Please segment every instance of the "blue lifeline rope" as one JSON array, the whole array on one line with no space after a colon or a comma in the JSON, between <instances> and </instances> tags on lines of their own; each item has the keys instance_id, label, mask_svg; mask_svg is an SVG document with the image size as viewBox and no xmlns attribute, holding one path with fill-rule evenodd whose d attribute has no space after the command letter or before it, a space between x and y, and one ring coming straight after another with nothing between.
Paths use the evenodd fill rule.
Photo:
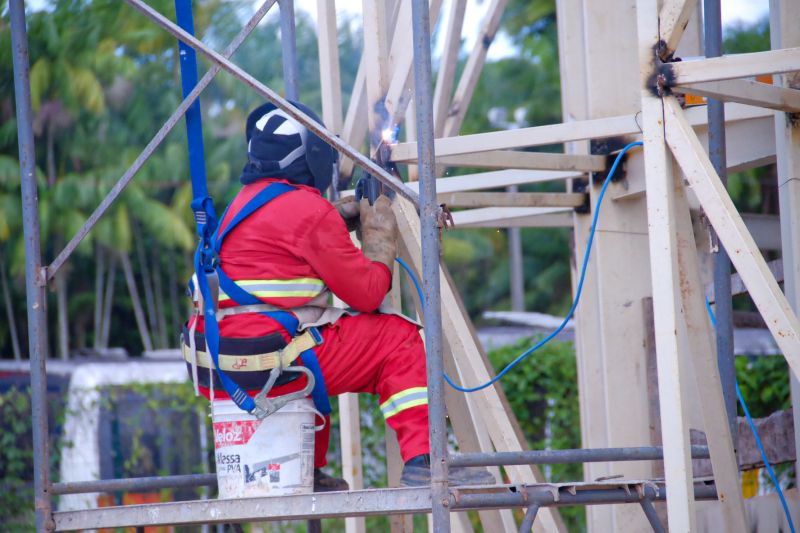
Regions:
<instances>
[{"instance_id":1,"label":"blue lifeline rope","mask_svg":"<svg viewBox=\"0 0 800 533\"><path fill-rule=\"evenodd\" d=\"M527 350L510 363L492 379L481 385L472 388L462 387L454 383L452 379L445 373L444 378L451 387L462 392L474 392L490 386L499 380L517 364L558 335L564 328L572 317L580 299L581 294L598 219L601 203L607 188L611 181L620 162L627 151L636 146L643 145L639 140L626 145L617 156L603 184L597 200L593 217L588 241L575 298L571 308L561 324L550 334L538 342L534 346ZM397 258L398 262L409 275L416 287L424 309L424 302L421 287L409 268L401 259Z\"/></svg>"},{"instance_id":2,"label":"blue lifeline rope","mask_svg":"<svg viewBox=\"0 0 800 533\"><path fill-rule=\"evenodd\" d=\"M752 431L758 448L770 477L776 489L789 524L790 532L795 533L795 527L789 510L788 505L776 475L768 459L758 432L741 391L737 380L735 383L736 392L738 399ZM707 298L706 300L706 307L713 326L716 328L716 318Z\"/></svg>"}]
</instances>

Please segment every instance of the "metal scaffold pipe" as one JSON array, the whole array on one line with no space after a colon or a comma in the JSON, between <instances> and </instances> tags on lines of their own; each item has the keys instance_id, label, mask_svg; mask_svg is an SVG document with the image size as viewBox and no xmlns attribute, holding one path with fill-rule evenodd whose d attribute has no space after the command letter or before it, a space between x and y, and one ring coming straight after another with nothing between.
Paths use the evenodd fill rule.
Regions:
<instances>
[{"instance_id":1,"label":"metal scaffold pipe","mask_svg":"<svg viewBox=\"0 0 800 533\"><path fill-rule=\"evenodd\" d=\"M283 77L286 98L297 102L299 98L298 73L298 62L296 44L296 30L295 21L294 0L279 0L282 53Z\"/></svg>"},{"instance_id":2,"label":"metal scaffold pipe","mask_svg":"<svg viewBox=\"0 0 800 533\"><path fill-rule=\"evenodd\" d=\"M34 492L35 522L37 531L51 531L55 528L52 519L52 500L50 491L47 404L46 360L48 355L47 334L47 305L46 285L42 269L34 136L32 127L33 117L31 101L29 52L24 0L9 1L19 154L26 276L27 313L29 337L34 477Z\"/></svg>"},{"instance_id":3,"label":"metal scaffold pipe","mask_svg":"<svg viewBox=\"0 0 800 533\"><path fill-rule=\"evenodd\" d=\"M436 200L436 182L433 123L431 50L430 43L430 15L428 2L424 0L412 0L412 21L414 53L415 103L418 143L417 147L421 198L420 211L423 290L426 306L424 316L425 338L426 342L431 456L431 488L433 529L436 533L450 530L448 487L448 462L446 416L444 400L442 323L440 285L440 209Z\"/></svg>"},{"instance_id":4,"label":"metal scaffold pipe","mask_svg":"<svg viewBox=\"0 0 800 533\"><path fill-rule=\"evenodd\" d=\"M450 466L496 466L538 464L567 464L574 463L663 460L663 447L630 447L628 448L570 449L562 450L535 450L511 452L503 452L467 453L450 455ZM692 446L691 452L694 459L706 459L710 457L708 446Z\"/></svg>"},{"instance_id":5,"label":"metal scaffold pipe","mask_svg":"<svg viewBox=\"0 0 800 533\"><path fill-rule=\"evenodd\" d=\"M715 301L717 358L722 386L723 397L734 447L737 441L737 400L735 390L736 377L734 363L733 318L731 286L731 262L727 252L721 243L718 243L719 249L714 258L714 297ZM708 98L707 112L708 116L708 143L709 157L723 184L727 183L726 146L724 101ZM704 0L704 48L706 57L719 57L722 53L722 34L720 0Z\"/></svg>"}]
</instances>

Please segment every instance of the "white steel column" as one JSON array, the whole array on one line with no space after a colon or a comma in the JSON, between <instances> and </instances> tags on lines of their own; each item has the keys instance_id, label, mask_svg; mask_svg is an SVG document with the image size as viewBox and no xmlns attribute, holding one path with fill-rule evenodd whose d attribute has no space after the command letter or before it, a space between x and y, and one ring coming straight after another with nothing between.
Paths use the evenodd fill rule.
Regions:
<instances>
[{"instance_id":1,"label":"white steel column","mask_svg":"<svg viewBox=\"0 0 800 533\"><path fill-rule=\"evenodd\" d=\"M789 302L796 313L800 312L800 129L786 112L775 112L775 132L780 216L781 221L782 256L784 272L784 291ZM776 49L800 45L800 27L797 23L800 12L800 6L796 1L786 0L770 0L770 32L772 49ZM800 382L794 374L790 373L791 394L794 420L795 442L796 449L800 449ZM800 74L773 76L773 82L778 86L796 88L800 87Z\"/></svg>"},{"instance_id":2,"label":"white steel column","mask_svg":"<svg viewBox=\"0 0 800 533\"><path fill-rule=\"evenodd\" d=\"M653 95L647 85L649 76L654 71L656 56L653 45L659 42L658 7L656 0L637 0L637 13L641 83L642 121L645 158L650 257L657 360L659 400L665 472L668 494L667 506L670 532L687 532L696 530L693 482L686 400L686 369L682 367L687 359L682 351L688 348L686 340L681 334L685 321L679 292L680 280L677 260L678 254L675 212L675 191L673 183L673 161L665 141L663 103L661 98Z\"/></svg>"}]
</instances>

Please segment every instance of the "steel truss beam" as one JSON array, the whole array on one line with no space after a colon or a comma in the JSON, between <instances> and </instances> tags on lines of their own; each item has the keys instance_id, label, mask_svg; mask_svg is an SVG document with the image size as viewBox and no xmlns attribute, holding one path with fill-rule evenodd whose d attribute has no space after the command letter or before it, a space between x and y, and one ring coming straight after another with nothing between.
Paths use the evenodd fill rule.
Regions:
<instances>
[{"instance_id":1,"label":"steel truss beam","mask_svg":"<svg viewBox=\"0 0 800 533\"><path fill-rule=\"evenodd\" d=\"M56 529L62 531L139 526L206 524L233 522L295 520L314 518L339 518L349 516L389 515L409 513L426 513L431 511L431 493L429 487L419 488L375 489L356 491L307 494L245 499L207 500L113 507L54 513ZM587 505L638 503L646 500L663 501L668 497L663 484L637 480L631 481L555 484L515 485L451 488L447 496L447 506L453 511L473 509L500 509L509 507ZM696 499L716 499L716 492L714 486L702 485L695 489Z\"/></svg>"},{"instance_id":2,"label":"steel truss beam","mask_svg":"<svg viewBox=\"0 0 800 533\"><path fill-rule=\"evenodd\" d=\"M786 73L798 70L800 63L800 47L759 52L736 54L698 60L662 64L661 68L667 76L667 82L669 86L679 86L694 83L716 81L761 75Z\"/></svg>"}]
</instances>

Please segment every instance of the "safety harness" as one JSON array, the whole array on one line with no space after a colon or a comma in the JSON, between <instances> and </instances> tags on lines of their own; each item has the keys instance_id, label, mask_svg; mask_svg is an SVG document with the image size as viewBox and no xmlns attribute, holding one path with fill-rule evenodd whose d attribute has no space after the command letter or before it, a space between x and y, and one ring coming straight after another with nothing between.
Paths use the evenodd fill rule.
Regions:
<instances>
[{"instance_id":1,"label":"safety harness","mask_svg":"<svg viewBox=\"0 0 800 533\"><path fill-rule=\"evenodd\" d=\"M215 369L220 382L227 393L240 408L260 418L268 416L290 401L310 394L318 411L324 415L330 414L331 409L324 381L314 348L322 343L322 336L314 326L298 334L299 320L291 313L263 303L258 297L230 278L214 258L218 256L225 238L235 227L249 216L279 196L297 189L284 183L273 183L266 187L239 210L220 232L218 227L209 239L208 249L200 246L194 260L197 273L195 278L201 297L198 302L198 310L202 309L205 322L205 334L202 339L205 346L197 346L194 330L189 332L189 342L184 342L184 356L191 364ZM284 329L292 340L285 346L269 353L231 354L220 353L220 341L218 316L235 314L240 308L242 312L254 312L273 319ZM299 391L273 398L267 396L283 372L297 372L305 374L308 379L307 387ZM251 398L227 372L270 372L266 383L255 397ZM223 310L217 310L217 301L221 292L238 307L227 307ZM211 270L205 265L207 250L211 251ZM222 220L226 219L230 205L222 215ZM303 365L292 365L299 358Z\"/></svg>"},{"instance_id":2,"label":"safety harness","mask_svg":"<svg viewBox=\"0 0 800 533\"><path fill-rule=\"evenodd\" d=\"M242 409L261 419L273 413L291 400L305 397L310 393L318 411L324 415L329 414L331 410L324 382L314 348L323 341L319 332L313 328L306 330L314 339L313 346L306 348L301 343L309 341L305 334L298 336L299 321L291 312L279 310L264 311L260 313L278 322L293 340L273 355L274 367L270 369L269 378L261 390L252 398L227 373L220 361L220 336L217 312L220 289L239 306L256 306L264 303L234 281L220 268L216 258L228 233L251 214L277 197L296 189L283 183L270 184L243 207L218 236L218 223L212 199L208 194L205 171L199 98L186 111L186 120L193 199L191 205L195 218L199 243L194 259L196 288L199 292L197 313L203 313L205 328L204 342L206 352L226 393ZM197 84L197 64L194 49L179 41L182 86L183 98L187 97ZM274 398L267 398L282 372L303 372L309 381L303 390ZM176 0L176 18L179 25L190 34L194 34L191 0ZM198 354L193 326L188 339L191 352ZM192 361L193 380L197 384L197 358ZM299 356L303 364L289 366ZM229 206L221 216L224 221Z\"/></svg>"}]
</instances>

